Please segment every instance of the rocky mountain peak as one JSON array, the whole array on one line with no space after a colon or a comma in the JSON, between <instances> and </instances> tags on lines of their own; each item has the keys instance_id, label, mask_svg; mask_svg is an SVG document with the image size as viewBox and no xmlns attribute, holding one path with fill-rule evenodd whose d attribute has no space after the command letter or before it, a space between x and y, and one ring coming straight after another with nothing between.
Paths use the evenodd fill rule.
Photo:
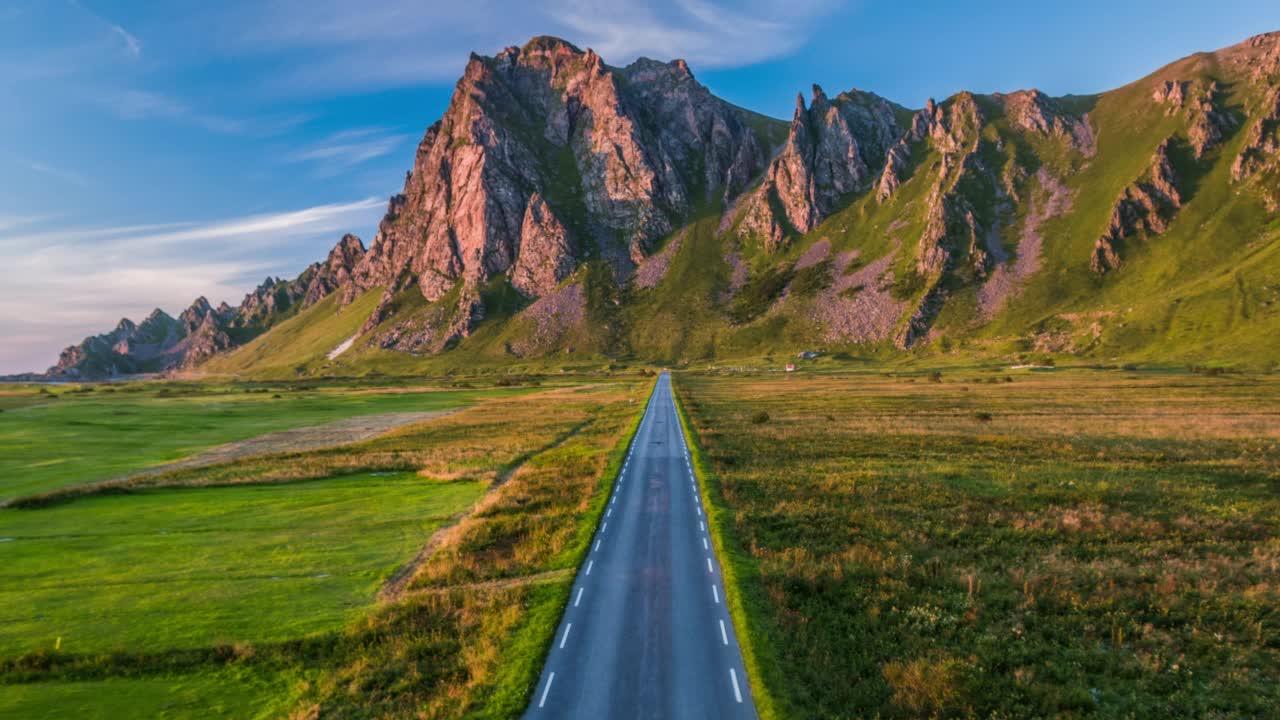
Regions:
<instances>
[{"instance_id":1,"label":"rocky mountain peak","mask_svg":"<svg viewBox=\"0 0 1280 720\"><path fill-rule=\"evenodd\" d=\"M685 64L639 60L620 70L609 66L593 52L555 38L536 37L520 48L508 48L492 59L473 55L441 121L427 130L400 200L393 200L368 251L353 270L347 301L374 287L389 288L406 272L416 277L421 293L434 301L459 284L473 289L496 275L518 269L523 292L538 294L580 261L571 248L582 244L624 276L648 255L657 239L671 231L702 193L718 192L733 198L763 167L769 152L751 127L750 114L716 98L695 80ZM474 309L458 307L459 314L472 315ZM475 290L464 290L463 297L477 298Z\"/></svg>"},{"instance_id":2,"label":"rocky mountain peak","mask_svg":"<svg viewBox=\"0 0 1280 720\"><path fill-rule=\"evenodd\" d=\"M901 134L893 107L877 95L856 91L844 92L832 102L819 85L813 85L812 103L807 108L802 94L797 94L797 107L783 151L768 165L763 182L746 206L739 228L740 236L759 239L768 249L776 249L790 232L807 233L836 209L843 197L870 188L874 169L882 168L890 149Z\"/></svg>"}]
</instances>

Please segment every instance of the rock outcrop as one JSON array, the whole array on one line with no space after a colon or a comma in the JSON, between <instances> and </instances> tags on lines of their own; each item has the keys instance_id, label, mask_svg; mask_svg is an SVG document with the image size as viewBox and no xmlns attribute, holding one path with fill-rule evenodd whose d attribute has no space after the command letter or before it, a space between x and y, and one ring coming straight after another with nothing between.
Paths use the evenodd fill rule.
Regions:
<instances>
[{"instance_id":1,"label":"rock outcrop","mask_svg":"<svg viewBox=\"0 0 1280 720\"><path fill-rule=\"evenodd\" d=\"M1167 229L1168 224L1182 204L1182 196L1178 186L1178 179L1168 155L1172 139L1167 139L1157 147L1148 171L1140 178L1123 190L1115 202L1107 228L1101 237L1096 241L1091 260L1091 268L1095 273L1104 274L1120 266L1125 242L1140 234L1159 235Z\"/></svg>"},{"instance_id":2,"label":"rock outcrop","mask_svg":"<svg viewBox=\"0 0 1280 720\"><path fill-rule=\"evenodd\" d=\"M1086 118L1074 115L1063 108L1060 102L1035 89L1005 94L998 94L993 97L1003 104L1006 115L1014 126L1045 137L1055 137L1065 140L1072 148L1088 157L1095 153L1095 143L1092 129Z\"/></svg>"},{"instance_id":3,"label":"rock outcrop","mask_svg":"<svg viewBox=\"0 0 1280 720\"><path fill-rule=\"evenodd\" d=\"M1257 118L1250 126L1245 144L1233 163L1231 170L1233 180L1239 181L1257 173L1267 166L1275 167L1280 156L1280 86L1272 86L1269 91Z\"/></svg>"},{"instance_id":4,"label":"rock outcrop","mask_svg":"<svg viewBox=\"0 0 1280 720\"><path fill-rule=\"evenodd\" d=\"M844 93L830 101L821 88L815 85L810 105L806 108L803 96L798 96L790 131L782 151L769 165L762 183L745 208L739 231L741 236L756 238L772 251L780 246L787 232L807 233L837 209L844 197L871 187L877 169L884 166L889 153L901 134L892 105L875 94L854 90Z\"/></svg>"},{"instance_id":5,"label":"rock outcrop","mask_svg":"<svg viewBox=\"0 0 1280 720\"><path fill-rule=\"evenodd\" d=\"M554 213L539 194L535 192L526 206L524 219L521 226L519 250L510 277L512 286L527 296L538 297L550 292L573 271L578 261L572 245L567 227Z\"/></svg>"}]
</instances>

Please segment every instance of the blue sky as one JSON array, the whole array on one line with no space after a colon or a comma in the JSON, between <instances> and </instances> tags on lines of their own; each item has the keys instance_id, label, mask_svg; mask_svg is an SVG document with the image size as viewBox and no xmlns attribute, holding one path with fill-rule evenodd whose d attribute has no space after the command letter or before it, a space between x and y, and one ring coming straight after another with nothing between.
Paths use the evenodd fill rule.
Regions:
<instances>
[{"instance_id":1,"label":"blue sky","mask_svg":"<svg viewBox=\"0 0 1280 720\"><path fill-rule=\"evenodd\" d=\"M1280 5L1271 2L1083 1L1074 3L791 0L667 0L657 3L572 0L451 2L292 0L126 2L122 0L0 0L0 264L0 373L45 368L63 346L159 306L174 314L199 295L234 303L267 274L293 276L350 230L369 241L388 195L398 190L423 130L441 114L470 50L489 54L538 34L559 34L619 65L640 56L687 59L700 80L735 104L789 118L796 92L817 81L830 93L857 86L914 108L962 89L986 92L1038 87L1052 94L1096 92L1124 84L1190 52L1214 49L1280 26Z\"/></svg>"}]
</instances>

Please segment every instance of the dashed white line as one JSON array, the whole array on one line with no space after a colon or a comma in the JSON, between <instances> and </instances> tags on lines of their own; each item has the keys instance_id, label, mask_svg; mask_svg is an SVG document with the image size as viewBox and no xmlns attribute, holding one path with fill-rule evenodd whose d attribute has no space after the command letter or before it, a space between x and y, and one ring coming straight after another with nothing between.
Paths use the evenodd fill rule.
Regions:
<instances>
[{"instance_id":1,"label":"dashed white line","mask_svg":"<svg viewBox=\"0 0 1280 720\"><path fill-rule=\"evenodd\" d=\"M606 516L606 517L610 517L611 516L612 508L611 506L607 511Z\"/></svg>"},{"instance_id":2,"label":"dashed white line","mask_svg":"<svg viewBox=\"0 0 1280 720\"><path fill-rule=\"evenodd\" d=\"M578 607L583 594L585 588L580 587L573 606ZM713 592L715 589L713 585Z\"/></svg>"},{"instance_id":3,"label":"dashed white line","mask_svg":"<svg viewBox=\"0 0 1280 720\"><path fill-rule=\"evenodd\" d=\"M720 600L719 599L718 590L716 586L712 583L713 597L716 604L719 604ZM581 591L580 589L579 598L581 595Z\"/></svg>"},{"instance_id":4,"label":"dashed white line","mask_svg":"<svg viewBox=\"0 0 1280 720\"><path fill-rule=\"evenodd\" d=\"M593 560L588 562L589 563L586 569L585 575L590 575L591 571L593 567Z\"/></svg>"},{"instance_id":5,"label":"dashed white line","mask_svg":"<svg viewBox=\"0 0 1280 720\"><path fill-rule=\"evenodd\" d=\"M701 532L702 531L705 532L705 525L701 520L699 523Z\"/></svg>"},{"instance_id":6,"label":"dashed white line","mask_svg":"<svg viewBox=\"0 0 1280 720\"><path fill-rule=\"evenodd\" d=\"M701 510L700 505L696 505L698 506L695 506L698 515L700 516L702 515L702 511Z\"/></svg>"},{"instance_id":7,"label":"dashed white line","mask_svg":"<svg viewBox=\"0 0 1280 720\"><path fill-rule=\"evenodd\" d=\"M593 552L598 551L602 542L598 538L593 549Z\"/></svg>"},{"instance_id":8,"label":"dashed white line","mask_svg":"<svg viewBox=\"0 0 1280 720\"><path fill-rule=\"evenodd\" d=\"M722 636L723 644L727 646L729 644L728 641L727 634L725 626L723 619L719 620L720 631ZM566 636L567 634L567 628L566 630ZM563 642L561 646L563 648Z\"/></svg>"},{"instance_id":9,"label":"dashed white line","mask_svg":"<svg viewBox=\"0 0 1280 720\"><path fill-rule=\"evenodd\" d=\"M602 525L601 529L601 533L605 532L607 529L607 521L605 521Z\"/></svg>"},{"instance_id":10,"label":"dashed white line","mask_svg":"<svg viewBox=\"0 0 1280 720\"><path fill-rule=\"evenodd\" d=\"M704 550L709 549L707 540L704 536L702 539L704 546Z\"/></svg>"},{"instance_id":11,"label":"dashed white line","mask_svg":"<svg viewBox=\"0 0 1280 720\"><path fill-rule=\"evenodd\" d=\"M555 672L551 672L548 677L548 680L543 693L539 702L539 708L543 707L555 676Z\"/></svg>"},{"instance_id":12,"label":"dashed white line","mask_svg":"<svg viewBox=\"0 0 1280 720\"><path fill-rule=\"evenodd\" d=\"M564 648L572 626L572 623L567 623L565 629L562 639L559 645L560 650Z\"/></svg>"},{"instance_id":13,"label":"dashed white line","mask_svg":"<svg viewBox=\"0 0 1280 720\"><path fill-rule=\"evenodd\" d=\"M730 668L730 672L735 698L738 703L742 703L743 701L735 670L736 669Z\"/></svg>"},{"instance_id":14,"label":"dashed white line","mask_svg":"<svg viewBox=\"0 0 1280 720\"><path fill-rule=\"evenodd\" d=\"M711 560L709 556L706 560L708 569L709 572L714 573L714 572Z\"/></svg>"}]
</instances>

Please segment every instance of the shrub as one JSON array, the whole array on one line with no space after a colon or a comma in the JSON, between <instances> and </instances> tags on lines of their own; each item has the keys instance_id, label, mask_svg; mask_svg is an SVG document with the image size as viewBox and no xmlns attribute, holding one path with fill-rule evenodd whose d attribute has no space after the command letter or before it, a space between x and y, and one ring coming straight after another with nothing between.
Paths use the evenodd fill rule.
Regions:
<instances>
[{"instance_id":1,"label":"shrub","mask_svg":"<svg viewBox=\"0 0 1280 720\"><path fill-rule=\"evenodd\" d=\"M771 419L768 413L764 411L758 411L751 416L751 422L758 425L766 423Z\"/></svg>"},{"instance_id":2,"label":"shrub","mask_svg":"<svg viewBox=\"0 0 1280 720\"><path fill-rule=\"evenodd\" d=\"M793 276L790 266L768 268L752 278L739 290L729 311L730 318L736 324L745 324L767 311L774 301L781 293Z\"/></svg>"},{"instance_id":3,"label":"shrub","mask_svg":"<svg viewBox=\"0 0 1280 720\"><path fill-rule=\"evenodd\" d=\"M993 420L993 416L990 412L982 411L978 411L973 414L974 419L979 422L984 423L988 423Z\"/></svg>"},{"instance_id":4,"label":"shrub","mask_svg":"<svg viewBox=\"0 0 1280 720\"><path fill-rule=\"evenodd\" d=\"M943 374L939 371L932 371L928 377L930 382L941 383L943 379Z\"/></svg>"},{"instance_id":5,"label":"shrub","mask_svg":"<svg viewBox=\"0 0 1280 720\"><path fill-rule=\"evenodd\" d=\"M791 291L800 297L809 297L817 294L830 285L832 280L831 261L828 259L811 266L796 271L791 282Z\"/></svg>"}]
</instances>

